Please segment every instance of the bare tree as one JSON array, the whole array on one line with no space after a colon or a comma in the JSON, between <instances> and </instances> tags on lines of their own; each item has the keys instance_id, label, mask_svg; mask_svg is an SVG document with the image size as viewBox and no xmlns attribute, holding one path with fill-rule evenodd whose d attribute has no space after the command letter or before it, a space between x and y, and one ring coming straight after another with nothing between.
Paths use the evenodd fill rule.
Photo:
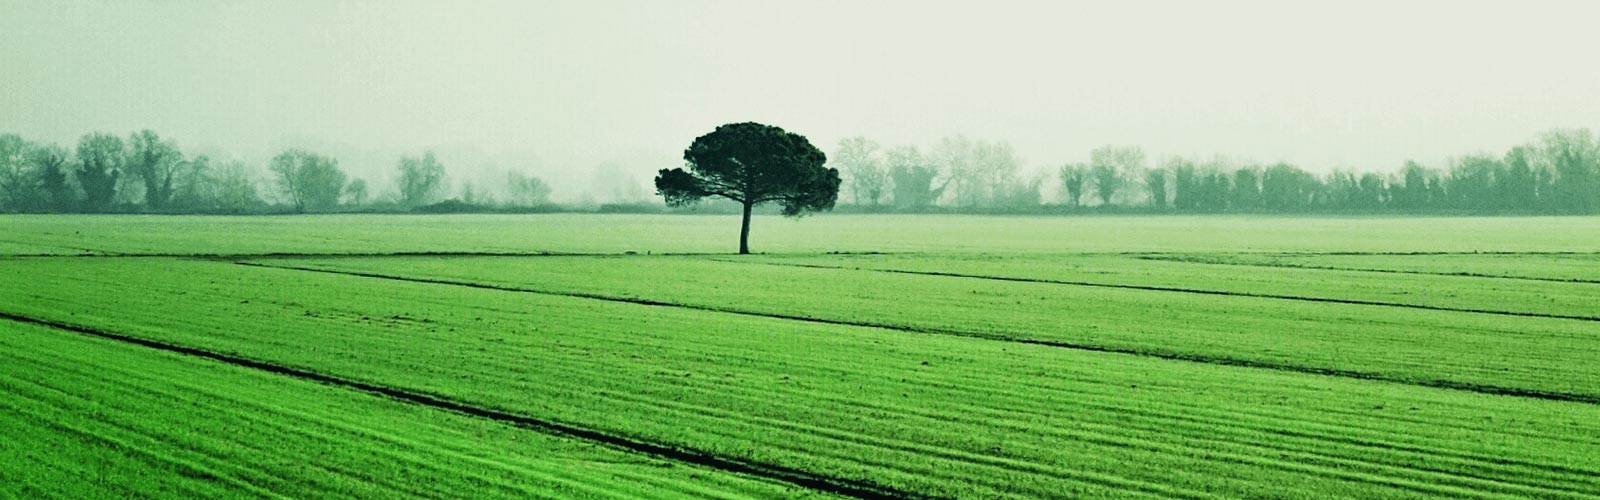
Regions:
<instances>
[{"instance_id":1,"label":"bare tree","mask_svg":"<svg viewBox=\"0 0 1600 500\"><path fill-rule=\"evenodd\" d=\"M35 145L30 149L29 161L38 177L42 197L42 208L49 210L64 211L72 210L77 198L72 186L68 181L68 162L70 153L64 148L55 144Z\"/></svg>"},{"instance_id":2,"label":"bare tree","mask_svg":"<svg viewBox=\"0 0 1600 500\"><path fill-rule=\"evenodd\" d=\"M548 204L552 188L540 178L533 176L526 176L520 172L512 171L507 174L507 201L510 205L520 207L533 207Z\"/></svg>"},{"instance_id":3,"label":"bare tree","mask_svg":"<svg viewBox=\"0 0 1600 500\"><path fill-rule=\"evenodd\" d=\"M1067 202L1074 208L1081 207L1082 199L1085 194L1090 168L1084 163L1070 163L1060 166L1059 177L1062 182L1062 186L1066 195Z\"/></svg>"},{"instance_id":4,"label":"bare tree","mask_svg":"<svg viewBox=\"0 0 1600 500\"><path fill-rule=\"evenodd\" d=\"M415 207L435 202L444 192L444 167L437 160L432 152L426 152L421 158L403 157L398 164L399 173L398 184L401 204L408 207Z\"/></svg>"},{"instance_id":5,"label":"bare tree","mask_svg":"<svg viewBox=\"0 0 1600 500\"><path fill-rule=\"evenodd\" d=\"M270 161L269 168L275 175L281 191L294 207L297 212L318 211L329 209L337 206L345 184L345 174L338 169L337 160L303 150L293 149L279 154Z\"/></svg>"},{"instance_id":6,"label":"bare tree","mask_svg":"<svg viewBox=\"0 0 1600 500\"><path fill-rule=\"evenodd\" d=\"M357 207L365 205L369 197L369 193L366 180L358 178L350 181L345 189L345 198L349 204Z\"/></svg>"},{"instance_id":7,"label":"bare tree","mask_svg":"<svg viewBox=\"0 0 1600 500\"><path fill-rule=\"evenodd\" d=\"M948 176L947 184L955 190L953 197L958 205L976 204L978 182L976 169L972 164L972 141L963 136L950 136L942 138L930 149L926 159L931 168Z\"/></svg>"},{"instance_id":8,"label":"bare tree","mask_svg":"<svg viewBox=\"0 0 1600 500\"><path fill-rule=\"evenodd\" d=\"M1137 146L1112 146L1108 145L1092 150L1090 154L1091 176L1094 180L1096 192L1103 205L1110 205L1118 191L1121 190L1127 178L1142 168L1145 161L1145 153Z\"/></svg>"},{"instance_id":9,"label":"bare tree","mask_svg":"<svg viewBox=\"0 0 1600 500\"><path fill-rule=\"evenodd\" d=\"M879 205L880 201L887 193L890 180L889 172L877 154L880 147L878 143L861 136L842 139L836 152L830 159L849 180L847 185L857 205L862 205L864 201L874 206Z\"/></svg>"},{"instance_id":10,"label":"bare tree","mask_svg":"<svg viewBox=\"0 0 1600 500\"><path fill-rule=\"evenodd\" d=\"M1600 204L1600 143L1588 129L1555 129L1546 133L1540 138L1537 157L1554 176L1555 181L1549 197L1558 211L1577 213L1593 213Z\"/></svg>"},{"instance_id":11,"label":"bare tree","mask_svg":"<svg viewBox=\"0 0 1600 500\"><path fill-rule=\"evenodd\" d=\"M0 138L0 211L24 211L31 205L39 190L39 179L29 160L31 147L23 138L14 134L2 134Z\"/></svg>"},{"instance_id":12,"label":"bare tree","mask_svg":"<svg viewBox=\"0 0 1600 500\"><path fill-rule=\"evenodd\" d=\"M150 210L162 210L173 195L174 188L173 184L175 175L182 165L182 155L173 141L161 139L159 135L147 129L131 135L128 142L129 152L127 161L128 169L143 182L145 207Z\"/></svg>"},{"instance_id":13,"label":"bare tree","mask_svg":"<svg viewBox=\"0 0 1600 500\"><path fill-rule=\"evenodd\" d=\"M257 189L257 178L254 172L238 160L221 164L216 168L217 198L218 210L235 213L244 213L260 207L263 203Z\"/></svg>"},{"instance_id":14,"label":"bare tree","mask_svg":"<svg viewBox=\"0 0 1600 500\"><path fill-rule=\"evenodd\" d=\"M997 196L1008 184L1013 183L1020 160L1010 143L1002 141L992 143L984 141L973 141L963 136L945 137L931 150L930 159L934 166L947 174L954 189L954 202L961 206L988 206L995 203Z\"/></svg>"}]
</instances>

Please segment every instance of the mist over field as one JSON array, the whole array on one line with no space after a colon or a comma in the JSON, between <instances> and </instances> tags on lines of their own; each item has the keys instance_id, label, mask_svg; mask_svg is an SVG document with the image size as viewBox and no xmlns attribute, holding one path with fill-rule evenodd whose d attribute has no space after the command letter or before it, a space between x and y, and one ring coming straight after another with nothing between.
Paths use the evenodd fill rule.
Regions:
<instances>
[{"instance_id":1,"label":"mist over field","mask_svg":"<svg viewBox=\"0 0 1600 500\"><path fill-rule=\"evenodd\" d=\"M154 130L189 153L242 162L266 181L267 161L283 150L298 147L335 158L350 177L364 179L375 198L395 190L397 159L433 150L448 170L450 199L465 186L499 187L511 169L546 180L557 203L655 201L651 179L658 169L680 166L687 142L723 123L757 120L802 134L831 156L844 138L863 136L889 148L914 145L926 153L946 137L1009 144L1018 182L1036 181L1044 203L1063 202L1059 167L1090 160L1090 150L1107 145L1141 145L1152 168L1177 155L1201 163L1222 157L1230 168L1285 162L1319 175L1339 170L1396 174L1408 159L1438 170L1465 155L1504 152L1556 128L1594 127L1600 120L1600 66L1593 64L1592 5L1585 2L1353 2L1296 5L1265 1L1074 3L1044 2L842 2L769 3L692 0L679 2L0 2L0 56L8 76L0 84L0 131L71 148L83 133Z\"/></svg>"}]
</instances>

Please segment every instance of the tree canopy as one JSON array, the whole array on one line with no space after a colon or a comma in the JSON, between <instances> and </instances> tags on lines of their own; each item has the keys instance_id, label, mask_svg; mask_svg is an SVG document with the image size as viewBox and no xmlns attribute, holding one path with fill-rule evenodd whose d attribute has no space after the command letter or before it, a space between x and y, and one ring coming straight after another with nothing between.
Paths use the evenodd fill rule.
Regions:
<instances>
[{"instance_id":1,"label":"tree canopy","mask_svg":"<svg viewBox=\"0 0 1600 500\"><path fill-rule=\"evenodd\" d=\"M741 204L743 209L739 252L749 254L748 235L752 208L765 203L777 203L785 216L799 216L805 213L831 209L836 201L841 180L837 169L825 167L826 156L803 136L769 125L748 122L722 125L713 131L694 140L684 153L687 168L661 169L655 179L657 191L671 207L689 205L709 197L722 197Z\"/></svg>"}]
</instances>

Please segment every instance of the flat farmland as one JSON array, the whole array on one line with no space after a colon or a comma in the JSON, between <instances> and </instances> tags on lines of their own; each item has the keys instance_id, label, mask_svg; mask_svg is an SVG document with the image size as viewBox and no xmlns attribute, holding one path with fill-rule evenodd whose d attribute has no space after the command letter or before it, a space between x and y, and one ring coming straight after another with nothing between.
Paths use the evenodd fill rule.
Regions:
<instances>
[{"instance_id":1,"label":"flat farmland","mask_svg":"<svg viewBox=\"0 0 1600 500\"><path fill-rule=\"evenodd\" d=\"M5 496L947 498L1600 498L1600 291L1589 262L1600 264L1600 218L1387 218L822 216L794 221L758 217L752 256L725 255L735 224L709 216L348 216L315 217L179 217L63 216L0 219L0 405Z\"/></svg>"}]
</instances>

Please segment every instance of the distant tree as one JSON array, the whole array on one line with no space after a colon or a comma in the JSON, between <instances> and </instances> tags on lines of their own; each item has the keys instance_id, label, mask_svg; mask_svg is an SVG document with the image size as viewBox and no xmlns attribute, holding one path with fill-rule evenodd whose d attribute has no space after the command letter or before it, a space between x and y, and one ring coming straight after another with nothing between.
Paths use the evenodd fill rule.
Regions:
<instances>
[{"instance_id":1,"label":"distant tree","mask_svg":"<svg viewBox=\"0 0 1600 500\"><path fill-rule=\"evenodd\" d=\"M826 156L804 137L773 126L747 122L722 125L712 132L695 139L683 154L688 168L661 169L654 181L658 192L669 206L684 206L708 197L723 197L741 204L743 209L739 249L740 254L749 254L748 239L751 212L754 207L767 202L779 203L785 216L799 216L807 212L831 209L835 203L841 181L837 169L825 167Z\"/></svg>"},{"instance_id":2,"label":"distant tree","mask_svg":"<svg viewBox=\"0 0 1600 500\"><path fill-rule=\"evenodd\" d=\"M346 180L345 174L338 169L337 160L299 149L292 149L283 152L273 158L269 164L269 170L274 173L281 192L295 208L296 212L303 213L310 211L324 211L337 206Z\"/></svg>"},{"instance_id":3,"label":"distant tree","mask_svg":"<svg viewBox=\"0 0 1600 500\"><path fill-rule=\"evenodd\" d=\"M1083 197L1085 196L1090 169L1085 163L1070 163L1061 166L1058 173L1067 202L1074 209L1082 206Z\"/></svg>"},{"instance_id":4,"label":"distant tree","mask_svg":"<svg viewBox=\"0 0 1600 500\"><path fill-rule=\"evenodd\" d=\"M1376 210L1390 202L1392 194L1383 176L1374 172L1367 172L1361 176L1358 182L1360 193L1358 206L1369 209Z\"/></svg>"},{"instance_id":5,"label":"distant tree","mask_svg":"<svg viewBox=\"0 0 1600 500\"><path fill-rule=\"evenodd\" d=\"M365 179L356 178L350 181L345 188L345 198L348 204L358 207L366 205L369 198L369 193Z\"/></svg>"},{"instance_id":6,"label":"distant tree","mask_svg":"<svg viewBox=\"0 0 1600 500\"><path fill-rule=\"evenodd\" d=\"M40 194L40 181L36 170L30 161L31 145L17 134L0 134L0 212L21 212L32 208Z\"/></svg>"},{"instance_id":7,"label":"distant tree","mask_svg":"<svg viewBox=\"0 0 1600 500\"><path fill-rule=\"evenodd\" d=\"M886 164L890 173L894 204L902 208L921 209L931 206L941 197L950 180L947 176L943 182L938 182L940 172L923 157L915 146L902 146L889 150L886 156Z\"/></svg>"},{"instance_id":8,"label":"distant tree","mask_svg":"<svg viewBox=\"0 0 1600 500\"><path fill-rule=\"evenodd\" d=\"M74 210L77 200L77 196L68 180L68 166L69 154L67 150L59 145L51 144L47 145L36 145L30 149L29 161L37 175L42 197L42 209L62 212Z\"/></svg>"},{"instance_id":9,"label":"distant tree","mask_svg":"<svg viewBox=\"0 0 1600 500\"><path fill-rule=\"evenodd\" d=\"M1327 175L1325 183L1326 189L1326 195L1323 201L1324 207L1335 210L1349 210L1353 208L1359 193L1359 186L1355 174L1351 172L1342 170L1337 170Z\"/></svg>"},{"instance_id":10,"label":"distant tree","mask_svg":"<svg viewBox=\"0 0 1600 500\"><path fill-rule=\"evenodd\" d=\"M1264 170L1262 174L1261 187L1262 199L1266 208L1275 212L1299 212L1308 210L1317 192L1321 190L1321 183L1315 176L1295 166L1284 163L1278 163ZM1239 186L1233 186L1236 191Z\"/></svg>"},{"instance_id":11,"label":"distant tree","mask_svg":"<svg viewBox=\"0 0 1600 500\"><path fill-rule=\"evenodd\" d=\"M401 204L407 207L417 207L435 202L444 192L444 168L430 151L419 158L403 157L398 164L399 175L398 184Z\"/></svg>"},{"instance_id":12,"label":"distant tree","mask_svg":"<svg viewBox=\"0 0 1600 500\"><path fill-rule=\"evenodd\" d=\"M1021 161L1014 148L1009 142L1003 141L990 142L977 141L972 152L976 183L976 204L980 206L1007 206L1011 203L1019 203L1019 194L1023 199L1032 198L1027 193L1031 180L1021 180L1016 177ZM1037 186L1032 190L1037 192Z\"/></svg>"},{"instance_id":13,"label":"distant tree","mask_svg":"<svg viewBox=\"0 0 1600 500\"><path fill-rule=\"evenodd\" d=\"M1113 200L1124 183L1123 173L1114 166L1107 164L1096 164L1091 166L1091 176L1094 182L1096 195L1100 198L1100 206L1107 207L1111 206Z\"/></svg>"},{"instance_id":14,"label":"distant tree","mask_svg":"<svg viewBox=\"0 0 1600 500\"><path fill-rule=\"evenodd\" d=\"M969 139L963 136L944 137L931 149L927 160L938 171L947 175L947 183L953 191L952 201L956 206L973 207L996 205L997 194L1008 186L1017 185L1016 173L1021 161L1010 143L1003 141L992 142Z\"/></svg>"},{"instance_id":15,"label":"distant tree","mask_svg":"<svg viewBox=\"0 0 1600 500\"><path fill-rule=\"evenodd\" d=\"M1175 210L1182 212L1191 212L1196 211L1198 204L1198 199L1200 188L1200 177L1197 172L1193 161L1179 157L1174 157L1168 161L1167 168L1173 172L1173 206Z\"/></svg>"},{"instance_id":16,"label":"distant tree","mask_svg":"<svg viewBox=\"0 0 1600 500\"><path fill-rule=\"evenodd\" d=\"M166 205L169 210L184 212L203 212L214 211L217 207L216 181L213 176L210 158L204 155L200 155L181 162L174 176L172 196Z\"/></svg>"},{"instance_id":17,"label":"distant tree","mask_svg":"<svg viewBox=\"0 0 1600 500\"><path fill-rule=\"evenodd\" d=\"M1413 212L1421 209L1428 205L1429 197L1427 182L1428 173L1426 169L1416 162L1409 159L1401 170L1401 183L1393 189L1395 207L1401 210Z\"/></svg>"},{"instance_id":18,"label":"distant tree","mask_svg":"<svg viewBox=\"0 0 1600 500\"><path fill-rule=\"evenodd\" d=\"M534 207L548 204L550 195L552 191L551 187L538 177L524 175L516 171L510 171L507 176L507 201L510 205L520 207Z\"/></svg>"},{"instance_id":19,"label":"distant tree","mask_svg":"<svg viewBox=\"0 0 1600 500\"><path fill-rule=\"evenodd\" d=\"M173 141L161 139L159 135L148 129L130 135L128 143L129 149L126 168L143 182L146 209L157 211L163 210L173 194L174 186L174 178L182 165L182 155Z\"/></svg>"},{"instance_id":20,"label":"distant tree","mask_svg":"<svg viewBox=\"0 0 1600 500\"><path fill-rule=\"evenodd\" d=\"M947 176L946 186L953 190L953 204L965 206L975 205L981 196L980 175L973 159L973 141L963 136L944 136L929 149L925 159L934 170Z\"/></svg>"},{"instance_id":21,"label":"distant tree","mask_svg":"<svg viewBox=\"0 0 1600 500\"><path fill-rule=\"evenodd\" d=\"M1430 171L1426 184L1428 195L1427 207L1432 209L1445 208L1449 207L1449 195L1443 177L1436 171Z\"/></svg>"},{"instance_id":22,"label":"distant tree","mask_svg":"<svg viewBox=\"0 0 1600 500\"><path fill-rule=\"evenodd\" d=\"M1505 166L1503 174L1497 176L1495 187L1501 208L1512 208L1524 210L1531 210L1537 206L1537 181L1535 173L1530 162L1531 150L1526 146L1516 146L1509 150L1504 157L1503 162Z\"/></svg>"},{"instance_id":23,"label":"distant tree","mask_svg":"<svg viewBox=\"0 0 1600 500\"><path fill-rule=\"evenodd\" d=\"M1552 201L1559 211L1570 213L1595 213L1600 206L1600 143L1588 129L1557 129L1548 132L1541 137L1539 154L1555 175L1552 183Z\"/></svg>"},{"instance_id":24,"label":"distant tree","mask_svg":"<svg viewBox=\"0 0 1600 500\"><path fill-rule=\"evenodd\" d=\"M1496 199L1495 184L1497 175L1505 170L1504 164L1495 155L1477 154L1462 157L1455 160L1449 171L1447 191L1449 199L1448 205L1452 208L1482 212L1501 208Z\"/></svg>"},{"instance_id":25,"label":"distant tree","mask_svg":"<svg viewBox=\"0 0 1600 500\"><path fill-rule=\"evenodd\" d=\"M1233 174L1231 207L1236 211L1248 211L1259 210L1263 204L1263 190L1261 178L1262 174L1259 167L1247 166L1236 170Z\"/></svg>"},{"instance_id":26,"label":"distant tree","mask_svg":"<svg viewBox=\"0 0 1600 500\"><path fill-rule=\"evenodd\" d=\"M1095 185L1096 193L1101 200L1102 206L1110 206L1115 196L1122 188L1128 176L1144 167L1145 157L1143 150L1136 146L1111 146L1107 145L1090 151L1090 173Z\"/></svg>"},{"instance_id":27,"label":"distant tree","mask_svg":"<svg viewBox=\"0 0 1600 500\"><path fill-rule=\"evenodd\" d=\"M1222 157L1215 157L1198 168L1192 181L1194 183L1193 210L1199 212L1213 213L1227 211L1233 198L1231 176L1228 171L1233 168L1233 163Z\"/></svg>"},{"instance_id":28,"label":"distant tree","mask_svg":"<svg viewBox=\"0 0 1600 500\"><path fill-rule=\"evenodd\" d=\"M222 164L216 168L215 180L216 184L216 201L218 210L230 213L244 213L255 210L263 204L257 189L257 179L254 173L241 162L235 161Z\"/></svg>"},{"instance_id":29,"label":"distant tree","mask_svg":"<svg viewBox=\"0 0 1600 500\"><path fill-rule=\"evenodd\" d=\"M78 166L76 176L84 195L84 208L91 212L101 212L107 210L115 197L119 179L125 166L124 145L123 141L115 135L100 133L93 133L81 137L77 150Z\"/></svg>"},{"instance_id":30,"label":"distant tree","mask_svg":"<svg viewBox=\"0 0 1600 500\"><path fill-rule=\"evenodd\" d=\"M848 179L848 187L856 205L861 205L865 202L875 206L879 205L881 198L888 194L890 179L889 169L885 167L882 161L877 155L879 144L864 137L857 136L843 139L835 153L830 159Z\"/></svg>"},{"instance_id":31,"label":"distant tree","mask_svg":"<svg viewBox=\"0 0 1600 500\"><path fill-rule=\"evenodd\" d=\"M1144 180L1146 188L1149 194L1149 201L1151 206L1159 210L1167 208L1167 181L1168 171L1162 168L1152 168L1144 172Z\"/></svg>"},{"instance_id":32,"label":"distant tree","mask_svg":"<svg viewBox=\"0 0 1600 500\"><path fill-rule=\"evenodd\" d=\"M1013 179L1006 181L995 189L993 203L995 207L1014 209L1024 209L1041 205L1042 201L1042 195L1040 189L1043 182L1043 177L1036 177L1028 179Z\"/></svg>"}]
</instances>

